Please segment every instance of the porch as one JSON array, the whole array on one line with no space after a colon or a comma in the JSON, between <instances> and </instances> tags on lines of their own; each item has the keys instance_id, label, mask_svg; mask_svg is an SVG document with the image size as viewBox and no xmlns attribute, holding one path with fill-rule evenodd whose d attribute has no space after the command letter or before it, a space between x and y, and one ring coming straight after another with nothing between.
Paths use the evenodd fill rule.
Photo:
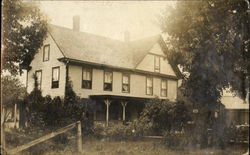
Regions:
<instances>
[{"instance_id":1,"label":"porch","mask_svg":"<svg viewBox=\"0 0 250 155\"><path fill-rule=\"evenodd\" d=\"M111 126L115 124L124 124L138 118L144 107L144 105L147 99L143 98L131 97L120 96L108 95L91 95L90 98L91 99L95 101L95 106L93 114L94 125L109 126Z\"/></svg>"}]
</instances>

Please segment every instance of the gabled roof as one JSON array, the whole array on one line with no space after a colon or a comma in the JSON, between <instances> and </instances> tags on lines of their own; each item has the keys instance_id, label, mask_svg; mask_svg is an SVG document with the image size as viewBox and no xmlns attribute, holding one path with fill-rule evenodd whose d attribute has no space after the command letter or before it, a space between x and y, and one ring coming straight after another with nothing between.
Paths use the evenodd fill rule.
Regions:
<instances>
[{"instance_id":1,"label":"gabled roof","mask_svg":"<svg viewBox=\"0 0 250 155\"><path fill-rule=\"evenodd\" d=\"M142 60L149 51L156 43L160 43L162 40L162 36L158 35L135 41L125 42L104 37L88 33L82 32L78 32L68 28L53 25L49 25L49 32L59 48L63 54L65 58L86 62L93 63L97 63L102 65L115 66L120 68L135 69L136 65Z\"/></svg>"}]
</instances>

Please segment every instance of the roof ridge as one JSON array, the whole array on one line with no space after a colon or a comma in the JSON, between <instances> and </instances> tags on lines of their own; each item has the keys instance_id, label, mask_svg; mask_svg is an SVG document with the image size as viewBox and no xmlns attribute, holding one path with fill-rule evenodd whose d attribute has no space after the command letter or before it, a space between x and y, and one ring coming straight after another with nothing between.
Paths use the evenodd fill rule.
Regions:
<instances>
[{"instance_id":1,"label":"roof ridge","mask_svg":"<svg viewBox=\"0 0 250 155\"><path fill-rule=\"evenodd\" d=\"M103 38L101 39L106 39L119 42L121 43L125 43L127 44L126 42L121 40L115 39L100 35L96 34L83 31L78 31L78 33L81 33L89 35L94 35L92 36ZM155 35L149 36L144 38L136 39L138 40L129 41L129 43L131 43L139 41L143 41L149 39L155 38L157 37L161 37L161 34L157 34ZM66 27L61 26L53 24L49 24L49 26L57 27L68 30L69 31L76 32L74 31L73 30L73 29Z\"/></svg>"},{"instance_id":2,"label":"roof ridge","mask_svg":"<svg viewBox=\"0 0 250 155\"><path fill-rule=\"evenodd\" d=\"M49 26L57 27L63 29L70 31L72 31L74 34L76 32L77 33L81 33L86 35L90 35L104 39L111 40L112 41L116 41L122 43L123 43L125 42L120 40L107 37L96 34L83 31L77 31L77 32L73 30L73 29L66 27L61 26L52 24L49 24Z\"/></svg>"},{"instance_id":3,"label":"roof ridge","mask_svg":"<svg viewBox=\"0 0 250 155\"><path fill-rule=\"evenodd\" d=\"M139 41L137 42L142 41L149 40L150 39L159 37L160 39L161 35L162 34L155 34L157 35L150 36L143 38L131 41L132 42L136 42Z\"/></svg>"}]
</instances>

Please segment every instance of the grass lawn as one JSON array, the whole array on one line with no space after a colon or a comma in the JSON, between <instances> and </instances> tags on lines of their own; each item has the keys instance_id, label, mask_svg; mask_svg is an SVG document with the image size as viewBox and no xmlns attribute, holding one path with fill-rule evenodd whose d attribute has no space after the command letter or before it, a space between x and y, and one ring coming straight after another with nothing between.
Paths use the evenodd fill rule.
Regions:
<instances>
[{"instance_id":1,"label":"grass lawn","mask_svg":"<svg viewBox=\"0 0 250 155\"><path fill-rule=\"evenodd\" d=\"M247 146L242 147L234 145L232 145L223 150L217 149L202 149L204 150L196 149L189 149L184 151L182 150L171 150L165 147L165 145L158 139L149 139L134 141L113 141L106 139L98 139L91 137L83 137L83 153L77 153L76 137L71 134L66 136L69 140L61 139L56 138L61 142L65 142L65 144L54 143L56 139L51 139L44 142L36 145L19 153L21 155L31 155L35 154L40 155L46 154L44 155L241 155L247 151ZM21 144L14 144L15 141L19 143L18 139L23 139L23 137L18 137L14 134L15 139L8 143L8 148L14 148L21 145ZM28 139L21 143L24 144L32 140Z\"/></svg>"},{"instance_id":2,"label":"grass lawn","mask_svg":"<svg viewBox=\"0 0 250 155\"><path fill-rule=\"evenodd\" d=\"M163 146L162 142L149 140L145 141L123 141L119 142L115 141L110 141L91 139L89 139L84 141L83 148L83 153L81 154L88 155L240 155L246 152L247 148L238 147L234 146L235 147L226 148L225 150L211 149L198 150L180 151L173 151L169 150ZM52 152L47 152L46 155L58 155L56 154L65 155L78 154L78 153L70 151L66 147L64 151Z\"/></svg>"}]
</instances>

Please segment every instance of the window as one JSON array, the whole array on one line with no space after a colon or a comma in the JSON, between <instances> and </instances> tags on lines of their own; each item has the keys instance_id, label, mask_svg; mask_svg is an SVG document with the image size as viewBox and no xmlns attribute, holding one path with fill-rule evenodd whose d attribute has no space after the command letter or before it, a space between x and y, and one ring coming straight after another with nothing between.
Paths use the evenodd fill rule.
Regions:
<instances>
[{"instance_id":1,"label":"window","mask_svg":"<svg viewBox=\"0 0 250 155\"><path fill-rule=\"evenodd\" d=\"M127 93L131 92L130 91L130 79L129 74L123 74L122 77L122 92Z\"/></svg>"},{"instance_id":2,"label":"window","mask_svg":"<svg viewBox=\"0 0 250 155\"><path fill-rule=\"evenodd\" d=\"M82 75L82 88L87 89L92 89L92 69L84 67L83 66Z\"/></svg>"},{"instance_id":3,"label":"window","mask_svg":"<svg viewBox=\"0 0 250 155\"><path fill-rule=\"evenodd\" d=\"M60 68L58 67L53 67L52 70L52 88L59 88L59 82Z\"/></svg>"},{"instance_id":4,"label":"window","mask_svg":"<svg viewBox=\"0 0 250 155\"><path fill-rule=\"evenodd\" d=\"M108 71L104 71L104 90L107 91L112 91L112 79L113 77L112 72Z\"/></svg>"},{"instance_id":5,"label":"window","mask_svg":"<svg viewBox=\"0 0 250 155\"><path fill-rule=\"evenodd\" d=\"M37 83L37 86L40 91L41 89L42 75L42 70L39 70L35 72L35 75L37 79L36 78L37 82L36 80Z\"/></svg>"},{"instance_id":6,"label":"window","mask_svg":"<svg viewBox=\"0 0 250 155\"><path fill-rule=\"evenodd\" d=\"M167 95L167 80L161 80L161 96L166 97Z\"/></svg>"},{"instance_id":7,"label":"window","mask_svg":"<svg viewBox=\"0 0 250 155\"><path fill-rule=\"evenodd\" d=\"M155 72L160 72L160 57L159 56L155 56L154 59L154 66L155 64L154 68Z\"/></svg>"},{"instance_id":8,"label":"window","mask_svg":"<svg viewBox=\"0 0 250 155\"><path fill-rule=\"evenodd\" d=\"M5 109L8 113L7 117L6 118L6 122L14 122L15 117L14 110L15 112L14 107L15 106L10 106L12 107L9 107Z\"/></svg>"},{"instance_id":9,"label":"window","mask_svg":"<svg viewBox=\"0 0 250 155\"><path fill-rule=\"evenodd\" d=\"M153 78L149 77L147 77L146 80L146 94L149 95L153 95Z\"/></svg>"},{"instance_id":10,"label":"window","mask_svg":"<svg viewBox=\"0 0 250 155\"><path fill-rule=\"evenodd\" d=\"M44 45L43 50L43 61L48 61L49 59L50 49L50 45L48 44L49 45Z\"/></svg>"}]
</instances>

